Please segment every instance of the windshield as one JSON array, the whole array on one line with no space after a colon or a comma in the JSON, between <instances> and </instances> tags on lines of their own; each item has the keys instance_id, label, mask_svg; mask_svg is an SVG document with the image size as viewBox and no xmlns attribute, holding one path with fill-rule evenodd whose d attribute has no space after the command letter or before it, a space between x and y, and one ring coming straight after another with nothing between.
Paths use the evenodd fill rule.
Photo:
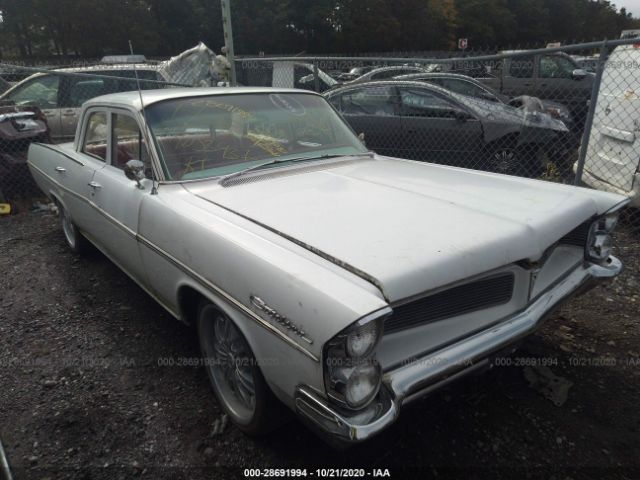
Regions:
<instances>
[{"instance_id":1,"label":"windshield","mask_svg":"<svg viewBox=\"0 0 640 480\"><path fill-rule=\"evenodd\" d=\"M286 93L258 93L254 94L231 94L181 98L163 102L150 106L146 112L147 121L153 136L167 180L188 180L228 175L273 160L297 159L301 157L317 158L330 155L352 155L367 152L366 148L322 97L310 94Z\"/></svg>"}]
</instances>

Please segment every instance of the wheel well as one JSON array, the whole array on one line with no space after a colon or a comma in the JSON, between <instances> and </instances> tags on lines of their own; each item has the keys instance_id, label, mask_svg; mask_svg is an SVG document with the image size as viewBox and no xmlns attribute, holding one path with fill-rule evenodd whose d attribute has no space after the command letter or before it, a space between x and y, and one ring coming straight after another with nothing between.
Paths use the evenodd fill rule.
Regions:
<instances>
[{"instance_id":1,"label":"wheel well","mask_svg":"<svg viewBox=\"0 0 640 480\"><path fill-rule=\"evenodd\" d=\"M496 139L487 144L486 149L490 154L494 149L505 146L511 146L515 147L518 141L519 133L512 133Z\"/></svg>"},{"instance_id":2,"label":"wheel well","mask_svg":"<svg viewBox=\"0 0 640 480\"><path fill-rule=\"evenodd\" d=\"M193 326L196 325L198 312L201 300L205 298L204 295L195 289L189 286L181 286L178 292L178 304L182 319L186 323Z\"/></svg>"}]
</instances>

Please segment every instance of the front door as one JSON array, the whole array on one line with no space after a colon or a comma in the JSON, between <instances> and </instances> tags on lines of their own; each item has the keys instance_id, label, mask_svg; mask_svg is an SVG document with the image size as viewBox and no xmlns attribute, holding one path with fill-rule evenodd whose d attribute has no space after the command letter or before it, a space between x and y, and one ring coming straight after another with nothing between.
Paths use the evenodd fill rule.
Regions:
<instances>
[{"instance_id":1,"label":"front door","mask_svg":"<svg viewBox=\"0 0 640 480\"><path fill-rule=\"evenodd\" d=\"M418 87L400 86L401 110L401 119L404 132L403 142L410 154L409 158L445 164L477 168L481 167L481 156L483 141L483 132L481 122L460 105L449 98L445 98L427 89Z\"/></svg>"},{"instance_id":2,"label":"front door","mask_svg":"<svg viewBox=\"0 0 640 480\"><path fill-rule=\"evenodd\" d=\"M136 120L128 113L121 111L112 111L111 116L110 129L112 133L109 160L105 167L96 171L90 186L90 196L100 215L96 216L99 222L95 229L96 240L109 256L125 270L143 284L147 284L139 252L137 237L140 206L143 198L151 193L152 183L151 178L143 179L140 186L125 176L124 168L127 161L134 159L142 160L146 165L150 165L145 143L141 138L140 130Z\"/></svg>"},{"instance_id":3,"label":"front door","mask_svg":"<svg viewBox=\"0 0 640 480\"><path fill-rule=\"evenodd\" d=\"M525 95L535 95L537 87L536 78L536 68L535 57L531 56L518 56L504 60L506 69L503 73L502 93L510 97Z\"/></svg>"},{"instance_id":4,"label":"front door","mask_svg":"<svg viewBox=\"0 0 640 480\"><path fill-rule=\"evenodd\" d=\"M332 98L331 102L340 110L343 116L357 134L364 133L366 146L373 151L379 154L405 158L409 158L401 140L402 130L399 114L399 105L396 87L387 85L376 86L372 85L353 89L341 94L338 98Z\"/></svg>"}]
</instances>

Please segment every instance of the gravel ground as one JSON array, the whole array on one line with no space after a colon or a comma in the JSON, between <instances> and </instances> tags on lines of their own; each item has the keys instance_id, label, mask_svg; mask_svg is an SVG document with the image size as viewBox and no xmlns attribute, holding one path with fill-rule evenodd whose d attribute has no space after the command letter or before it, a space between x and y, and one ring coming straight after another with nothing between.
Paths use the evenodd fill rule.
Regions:
<instances>
[{"instance_id":1,"label":"gravel ground","mask_svg":"<svg viewBox=\"0 0 640 480\"><path fill-rule=\"evenodd\" d=\"M225 478L242 475L242 468L342 467L389 468L393 478L405 478L407 473L456 474L462 477L522 478L640 478L640 322L638 313L640 273L638 234L620 232L618 254L627 265L626 272L613 282L571 302L501 366L438 393L404 411L398 422L381 436L345 452L335 452L294 420L265 439L248 439L230 424L221 429L221 411L211 392L203 368L158 366L162 359L199 356L195 332L177 322L101 254L80 258L67 251L57 218L49 213L28 213L0 219L0 434L16 479ZM559 386L569 387L566 401L559 407L526 380L545 374L545 362Z\"/></svg>"}]
</instances>

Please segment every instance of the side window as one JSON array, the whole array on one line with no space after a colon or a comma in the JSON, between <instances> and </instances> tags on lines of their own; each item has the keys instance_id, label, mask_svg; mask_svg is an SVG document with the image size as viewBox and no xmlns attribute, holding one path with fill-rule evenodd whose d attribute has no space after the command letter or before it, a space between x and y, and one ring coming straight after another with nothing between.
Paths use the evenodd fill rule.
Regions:
<instances>
[{"instance_id":1,"label":"side window","mask_svg":"<svg viewBox=\"0 0 640 480\"><path fill-rule=\"evenodd\" d=\"M373 80L378 80L391 78L395 76L401 75L407 73L406 71L399 69L390 69L388 70L384 70L376 73L371 76L372 81Z\"/></svg>"},{"instance_id":2,"label":"side window","mask_svg":"<svg viewBox=\"0 0 640 480\"><path fill-rule=\"evenodd\" d=\"M533 57L527 56L517 57L512 58L509 67L509 75L513 77L520 78L532 78L534 70L534 62Z\"/></svg>"},{"instance_id":3,"label":"side window","mask_svg":"<svg viewBox=\"0 0 640 480\"><path fill-rule=\"evenodd\" d=\"M342 112L341 101L341 97L340 95L336 95L334 96L333 96L328 99L334 108L340 112Z\"/></svg>"},{"instance_id":4,"label":"side window","mask_svg":"<svg viewBox=\"0 0 640 480\"><path fill-rule=\"evenodd\" d=\"M492 101L499 101L494 95L482 88L468 81L455 79L446 79L444 83L445 88L460 94Z\"/></svg>"},{"instance_id":5,"label":"side window","mask_svg":"<svg viewBox=\"0 0 640 480\"><path fill-rule=\"evenodd\" d=\"M466 112L450 101L425 90L410 88L401 88L400 93L402 108L402 115L406 116L440 118L454 118L458 114L465 114Z\"/></svg>"},{"instance_id":6,"label":"side window","mask_svg":"<svg viewBox=\"0 0 640 480\"><path fill-rule=\"evenodd\" d=\"M574 66L568 59L558 56L545 55L540 58L540 78L571 78Z\"/></svg>"},{"instance_id":7,"label":"side window","mask_svg":"<svg viewBox=\"0 0 640 480\"><path fill-rule=\"evenodd\" d=\"M142 161L148 170L151 166L150 161L145 142L137 122L133 117L125 114L113 114L112 118L113 132L112 165L123 170L128 161L134 159Z\"/></svg>"},{"instance_id":8,"label":"side window","mask_svg":"<svg viewBox=\"0 0 640 480\"><path fill-rule=\"evenodd\" d=\"M397 110L394 91L393 87L387 86L377 86L373 87L367 87L354 90L344 93L341 97L342 112L347 115L395 115Z\"/></svg>"},{"instance_id":9,"label":"side window","mask_svg":"<svg viewBox=\"0 0 640 480\"><path fill-rule=\"evenodd\" d=\"M24 85L18 88L6 96L5 99L13 102L17 105L33 105L43 109L52 109L58 107L58 96L60 77L52 75L46 75L34 79L28 82Z\"/></svg>"},{"instance_id":10,"label":"side window","mask_svg":"<svg viewBox=\"0 0 640 480\"><path fill-rule=\"evenodd\" d=\"M108 125L106 112L92 112L88 119L84 142L81 151L102 161L106 161L107 155Z\"/></svg>"},{"instance_id":11,"label":"side window","mask_svg":"<svg viewBox=\"0 0 640 480\"><path fill-rule=\"evenodd\" d=\"M94 78L80 77L69 77L68 84L68 97L66 103L69 108L79 108L85 102L90 99L98 96L116 92L115 84L114 80L96 77Z\"/></svg>"}]
</instances>

